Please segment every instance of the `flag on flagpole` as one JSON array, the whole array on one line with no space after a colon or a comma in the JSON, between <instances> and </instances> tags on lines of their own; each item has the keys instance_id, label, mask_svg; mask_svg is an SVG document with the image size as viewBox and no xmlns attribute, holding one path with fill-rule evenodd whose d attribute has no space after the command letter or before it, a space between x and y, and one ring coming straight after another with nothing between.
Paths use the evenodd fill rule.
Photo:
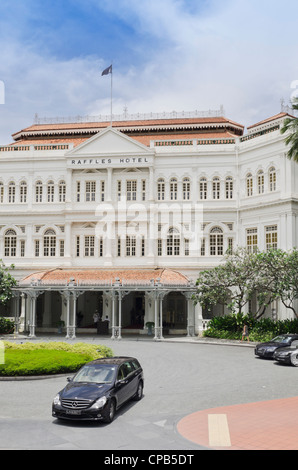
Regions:
<instances>
[{"instance_id":1,"label":"flag on flagpole","mask_svg":"<svg viewBox=\"0 0 298 470\"><path fill-rule=\"evenodd\" d=\"M104 70L103 69L102 76L104 75L107 75L111 73L112 75L112 65L109 66L109 67Z\"/></svg>"}]
</instances>

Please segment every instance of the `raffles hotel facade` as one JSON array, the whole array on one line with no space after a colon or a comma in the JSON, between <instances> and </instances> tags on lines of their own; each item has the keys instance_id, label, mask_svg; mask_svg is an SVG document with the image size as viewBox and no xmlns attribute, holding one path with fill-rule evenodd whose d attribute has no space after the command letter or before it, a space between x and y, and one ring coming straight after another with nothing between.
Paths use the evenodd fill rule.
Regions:
<instances>
[{"instance_id":1,"label":"raffles hotel facade","mask_svg":"<svg viewBox=\"0 0 298 470\"><path fill-rule=\"evenodd\" d=\"M287 250L297 245L298 212L297 197L298 166L287 159L284 138L279 132L287 113L281 113L247 128L224 117L203 117L114 121L112 125L106 122L95 122L33 125L13 135L13 143L0 147L0 257L7 266L14 264L13 276L19 281L8 309L2 309L1 314L17 316L20 321L20 331L26 330L32 337L40 331L56 331L57 325L62 323L67 337L73 337L81 332L94 331L94 312L102 319L108 318L111 336L120 338L126 332L147 333L148 322L154 322L154 339L169 333L197 334L208 317L199 305L194 306L191 297L199 271L217 266L228 248L239 246L263 250L273 246ZM289 314L276 302L266 313L283 319ZM217 306L212 314L225 314L225 308ZM255 309L253 300L248 309Z\"/></svg>"}]
</instances>

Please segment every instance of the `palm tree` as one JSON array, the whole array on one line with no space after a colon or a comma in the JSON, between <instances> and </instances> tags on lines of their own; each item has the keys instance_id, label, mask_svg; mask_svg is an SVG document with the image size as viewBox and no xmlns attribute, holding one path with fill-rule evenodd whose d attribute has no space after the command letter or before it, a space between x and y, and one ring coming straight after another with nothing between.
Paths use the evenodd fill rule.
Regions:
<instances>
[{"instance_id":1,"label":"palm tree","mask_svg":"<svg viewBox=\"0 0 298 470\"><path fill-rule=\"evenodd\" d=\"M283 134L289 131L289 135L285 139L286 145L291 145L287 155L289 159L291 159L296 162L298 162L298 117L289 117L285 119L283 127L281 129L281 133ZM292 104L293 112L298 111L298 97L294 97Z\"/></svg>"}]
</instances>

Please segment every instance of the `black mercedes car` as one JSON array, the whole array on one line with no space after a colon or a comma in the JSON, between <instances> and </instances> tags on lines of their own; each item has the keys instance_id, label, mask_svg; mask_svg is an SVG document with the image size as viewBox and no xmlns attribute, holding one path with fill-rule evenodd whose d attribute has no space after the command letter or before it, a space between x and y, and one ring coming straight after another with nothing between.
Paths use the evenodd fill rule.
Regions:
<instances>
[{"instance_id":1,"label":"black mercedes car","mask_svg":"<svg viewBox=\"0 0 298 470\"><path fill-rule=\"evenodd\" d=\"M68 378L68 383L64 389L59 392L53 400L52 409L52 416L59 419L86 420L101 420L108 423L113 421L116 410L127 401L132 398L139 400L143 397L144 377L143 370L137 359L130 357L114 357L95 360L84 365L76 374L73 378Z\"/></svg>"},{"instance_id":2,"label":"black mercedes car","mask_svg":"<svg viewBox=\"0 0 298 470\"><path fill-rule=\"evenodd\" d=\"M298 340L298 334L285 334L277 336L270 341L265 343L261 343L255 346L255 355L260 357L263 358L273 358L273 354L277 349L286 347L291 346L293 342Z\"/></svg>"}]
</instances>

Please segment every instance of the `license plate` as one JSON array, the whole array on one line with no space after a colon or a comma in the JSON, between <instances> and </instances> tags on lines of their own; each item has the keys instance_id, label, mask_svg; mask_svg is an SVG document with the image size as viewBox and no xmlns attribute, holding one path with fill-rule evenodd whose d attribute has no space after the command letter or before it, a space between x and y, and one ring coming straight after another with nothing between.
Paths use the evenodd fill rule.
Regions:
<instances>
[{"instance_id":1,"label":"license plate","mask_svg":"<svg viewBox=\"0 0 298 470\"><path fill-rule=\"evenodd\" d=\"M80 415L81 413L81 411L79 410L66 410L66 414L76 415Z\"/></svg>"}]
</instances>

